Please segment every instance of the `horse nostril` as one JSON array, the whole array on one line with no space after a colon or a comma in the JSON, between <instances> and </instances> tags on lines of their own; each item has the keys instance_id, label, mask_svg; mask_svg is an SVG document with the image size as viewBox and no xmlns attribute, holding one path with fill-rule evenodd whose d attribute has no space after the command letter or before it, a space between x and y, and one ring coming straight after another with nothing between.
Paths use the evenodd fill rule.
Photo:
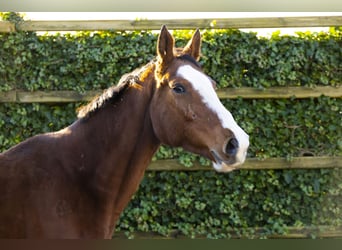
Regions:
<instances>
[{"instance_id":1,"label":"horse nostril","mask_svg":"<svg viewBox=\"0 0 342 250\"><path fill-rule=\"evenodd\" d=\"M235 155L237 152L239 145L238 140L235 138L230 139L227 143L226 148L225 147L226 154L231 155Z\"/></svg>"}]
</instances>

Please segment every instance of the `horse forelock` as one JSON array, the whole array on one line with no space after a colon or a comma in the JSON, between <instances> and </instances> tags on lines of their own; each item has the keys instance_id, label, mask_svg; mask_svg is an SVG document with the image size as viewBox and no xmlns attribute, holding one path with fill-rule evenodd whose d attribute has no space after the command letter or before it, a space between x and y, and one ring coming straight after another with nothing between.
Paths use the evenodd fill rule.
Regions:
<instances>
[{"instance_id":1,"label":"horse forelock","mask_svg":"<svg viewBox=\"0 0 342 250\"><path fill-rule=\"evenodd\" d=\"M184 55L177 56L176 58L186 62L190 63L199 68L201 68L201 66L197 61L196 59L191 56L187 54L182 54Z\"/></svg>"}]
</instances>

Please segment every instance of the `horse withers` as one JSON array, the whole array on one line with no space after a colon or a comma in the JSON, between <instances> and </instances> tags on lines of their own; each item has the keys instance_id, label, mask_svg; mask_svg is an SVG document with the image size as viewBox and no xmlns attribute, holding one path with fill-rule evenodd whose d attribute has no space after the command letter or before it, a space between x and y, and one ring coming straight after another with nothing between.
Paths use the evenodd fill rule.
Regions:
<instances>
[{"instance_id":1,"label":"horse withers","mask_svg":"<svg viewBox=\"0 0 342 250\"><path fill-rule=\"evenodd\" d=\"M78 119L71 125L59 131L34 136L0 154L0 238L111 238L118 218L136 190L153 155L161 144L183 148L208 158L213 161L213 167L220 172L227 172L236 168L245 161L249 140L248 136L237 124L230 113L219 101L214 88L215 83L202 70L198 62L200 55L200 34L198 29L184 48L174 48L174 38L163 25L157 43L157 57L146 65L122 77L118 85L111 87L79 110Z\"/></svg>"}]
</instances>

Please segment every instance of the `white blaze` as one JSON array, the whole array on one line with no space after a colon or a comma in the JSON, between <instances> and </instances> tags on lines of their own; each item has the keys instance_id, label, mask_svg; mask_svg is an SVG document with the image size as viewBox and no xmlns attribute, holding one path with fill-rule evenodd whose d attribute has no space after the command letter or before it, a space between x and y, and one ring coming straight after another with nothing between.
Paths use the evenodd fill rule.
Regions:
<instances>
[{"instance_id":1,"label":"white blaze","mask_svg":"<svg viewBox=\"0 0 342 250\"><path fill-rule=\"evenodd\" d=\"M230 112L226 109L220 101L213 87L211 82L207 76L201 72L189 65L185 65L178 68L177 74L191 83L192 87L198 92L206 106L216 113L218 117L221 122L223 128L227 128L233 132L239 144L239 148L236 156L237 164L243 163L246 157L247 149L249 145L249 136L238 126ZM214 165L215 169L218 167Z\"/></svg>"}]
</instances>

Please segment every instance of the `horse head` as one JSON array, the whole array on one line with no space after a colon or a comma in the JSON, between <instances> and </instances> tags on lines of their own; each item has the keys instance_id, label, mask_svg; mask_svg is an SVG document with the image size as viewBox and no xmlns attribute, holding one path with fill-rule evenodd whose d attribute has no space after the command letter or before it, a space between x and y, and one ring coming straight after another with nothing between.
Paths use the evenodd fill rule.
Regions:
<instances>
[{"instance_id":1,"label":"horse head","mask_svg":"<svg viewBox=\"0 0 342 250\"><path fill-rule=\"evenodd\" d=\"M213 166L217 171L224 172L231 171L244 162L249 144L249 136L238 125L229 111L223 105L220 101L215 91L215 82L208 76L203 71L198 63L200 56L201 37L198 29L194 34L188 44L183 48L174 48L174 39L165 26L163 26L158 39L157 48L157 60L155 73L156 83L156 89L151 102L150 111L153 129L155 134L162 143L172 146L180 146L189 151L203 156L208 158L213 161Z\"/></svg>"}]
</instances>

